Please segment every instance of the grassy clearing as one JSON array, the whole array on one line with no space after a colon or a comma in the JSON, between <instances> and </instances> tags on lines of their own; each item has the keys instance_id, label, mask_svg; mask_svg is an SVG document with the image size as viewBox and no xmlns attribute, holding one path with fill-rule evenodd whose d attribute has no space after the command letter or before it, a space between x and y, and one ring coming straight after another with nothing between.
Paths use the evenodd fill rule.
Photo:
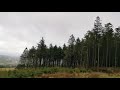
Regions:
<instances>
[{"instance_id":1,"label":"grassy clearing","mask_svg":"<svg viewBox=\"0 0 120 90\"><path fill-rule=\"evenodd\" d=\"M89 72L85 73L58 73L60 72L53 74L42 74L42 75L35 77L38 78L120 78L120 73L108 74L109 73L95 72L87 73Z\"/></svg>"},{"instance_id":2,"label":"grassy clearing","mask_svg":"<svg viewBox=\"0 0 120 90\"><path fill-rule=\"evenodd\" d=\"M120 78L120 69L118 68L116 69L110 68L104 69L106 68L100 68L99 70L93 69L75 68L76 69L70 68L63 68L55 67L47 68L43 67L45 68L38 68L34 69L36 68L22 69L6 68L0 68L0 78Z\"/></svg>"},{"instance_id":3,"label":"grassy clearing","mask_svg":"<svg viewBox=\"0 0 120 90\"><path fill-rule=\"evenodd\" d=\"M8 72L11 71L15 70L13 69L15 68L0 68L0 78L9 78Z\"/></svg>"},{"instance_id":4,"label":"grassy clearing","mask_svg":"<svg viewBox=\"0 0 120 90\"><path fill-rule=\"evenodd\" d=\"M7 71L14 70L16 68L0 68L0 71Z\"/></svg>"}]
</instances>

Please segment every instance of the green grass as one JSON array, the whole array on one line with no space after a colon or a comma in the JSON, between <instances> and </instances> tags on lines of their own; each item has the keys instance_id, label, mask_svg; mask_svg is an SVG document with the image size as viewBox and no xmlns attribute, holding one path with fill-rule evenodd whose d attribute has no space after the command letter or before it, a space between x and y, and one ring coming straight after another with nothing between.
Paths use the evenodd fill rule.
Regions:
<instances>
[{"instance_id":1,"label":"green grass","mask_svg":"<svg viewBox=\"0 0 120 90\"><path fill-rule=\"evenodd\" d=\"M0 78L8 78L9 76L8 75L8 71L0 71Z\"/></svg>"},{"instance_id":2,"label":"green grass","mask_svg":"<svg viewBox=\"0 0 120 90\"><path fill-rule=\"evenodd\" d=\"M60 73L74 73L87 72L87 70L86 69L82 69L74 68L76 69L70 68L63 68L55 67L51 68L53 67L49 68L45 67L44 68L40 68L34 69L35 68L22 69L18 69L11 71L9 71L9 77L14 78L28 78L26 77L30 78L28 77L34 77L39 76L43 74L54 74L59 72Z\"/></svg>"},{"instance_id":3,"label":"green grass","mask_svg":"<svg viewBox=\"0 0 120 90\"><path fill-rule=\"evenodd\" d=\"M9 78L9 72L14 70L14 68L0 68L0 78Z\"/></svg>"},{"instance_id":4,"label":"green grass","mask_svg":"<svg viewBox=\"0 0 120 90\"><path fill-rule=\"evenodd\" d=\"M43 68L39 68L33 69L35 68L21 69L17 69L13 71L9 71L9 77L14 78L31 78L32 76L32 78L36 77L40 76L39 77L43 75L44 74L49 74L64 73L70 74L79 73L91 73L92 71L93 70L83 68L79 69L80 68L73 68L75 69L71 68L64 68L60 67L62 68L57 67L53 67L47 68L49 67L45 67Z\"/></svg>"},{"instance_id":5,"label":"green grass","mask_svg":"<svg viewBox=\"0 0 120 90\"><path fill-rule=\"evenodd\" d=\"M120 78L120 68L115 69L113 68L99 68L99 70L97 69L93 69L77 68L73 68L75 69L71 68L53 67L40 67L42 68L38 68L34 69L36 68L21 69L5 68L0 68L0 78L37 78L41 77L39 78L46 77L63 77L70 78L68 77L81 78Z\"/></svg>"}]
</instances>

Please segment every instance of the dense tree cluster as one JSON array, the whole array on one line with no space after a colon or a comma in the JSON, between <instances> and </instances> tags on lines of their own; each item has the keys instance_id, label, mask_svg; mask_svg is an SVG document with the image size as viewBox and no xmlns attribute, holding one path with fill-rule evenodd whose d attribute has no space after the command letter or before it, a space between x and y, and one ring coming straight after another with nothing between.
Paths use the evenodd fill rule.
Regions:
<instances>
[{"instance_id":1,"label":"dense tree cluster","mask_svg":"<svg viewBox=\"0 0 120 90\"><path fill-rule=\"evenodd\" d=\"M34 47L34 46L30 49L28 50L26 47L21 57L20 62L18 66L16 67L21 67L25 68L32 67L34 68L39 67L74 67L72 68L79 67L83 67L87 68L94 67L98 68L101 67L120 67L120 54L119 56L120 50L120 27L114 29L113 31L113 25L110 23L108 23L103 26L102 25L100 18L101 17L97 17L94 23L94 27L91 31L90 29L81 40L79 38L75 39L75 38L72 34L70 37L68 41L68 45L65 45L65 43L62 47L55 45L54 47L51 43L49 47L48 48L45 44L45 41L42 37L42 40L38 43L37 47Z\"/></svg>"}]
</instances>

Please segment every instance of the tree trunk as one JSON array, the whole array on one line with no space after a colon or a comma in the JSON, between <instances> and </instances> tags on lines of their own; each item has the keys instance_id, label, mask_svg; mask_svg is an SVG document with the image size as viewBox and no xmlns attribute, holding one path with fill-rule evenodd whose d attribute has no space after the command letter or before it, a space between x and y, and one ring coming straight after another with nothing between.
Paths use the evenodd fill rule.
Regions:
<instances>
[{"instance_id":1,"label":"tree trunk","mask_svg":"<svg viewBox=\"0 0 120 90\"><path fill-rule=\"evenodd\" d=\"M95 53L94 58L95 56L94 61L94 67L96 67L96 44L95 46Z\"/></svg>"},{"instance_id":2,"label":"tree trunk","mask_svg":"<svg viewBox=\"0 0 120 90\"><path fill-rule=\"evenodd\" d=\"M107 66L107 62L108 64L107 60L108 62L108 38L107 40L107 47L106 58L106 68Z\"/></svg>"},{"instance_id":3,"label":"tree trunk","mask_svg":"<svg viewBox=\"0 0 120 90\"><path fill-rule=\"evenodd\" d=\"M88 61L89 57L88 58L89 54L88 56L89 52L89 49L87 47L87 57L86 68L88 68L89 64L88 66L89 62L88 64L89 59Z\"/></svg>"},{"instance_id":4,"label":"tree trunk","mask_svg":"<svg viewBox=\"0 0 120 90\"><path fill-rule=\"evenodd\" d=\"M80 67L83 66L82 63L82 59L83 59L82 55L82 51L83 47L81 50L81 60Z\"/></svg>"},{"instance_id":5,"label":"tree trunk","mask_svg":"<svg viewBox=\"0 0 120 90\"><path fill-rule=\"evenodd\" d=\"M98 45L98 69L99 67L99 43Z\"/></svg>"},{"instance_id":6,"label":"tree trunk","mask_svg":"<svg viewBox=\"0 0 120 90\"><path fill-rule=\"evenodd\" d=\"M116 65L117 55L117 42L116 40L116 44L115 55L115 67L116 69Z\"/></svg>"}]
</instances>

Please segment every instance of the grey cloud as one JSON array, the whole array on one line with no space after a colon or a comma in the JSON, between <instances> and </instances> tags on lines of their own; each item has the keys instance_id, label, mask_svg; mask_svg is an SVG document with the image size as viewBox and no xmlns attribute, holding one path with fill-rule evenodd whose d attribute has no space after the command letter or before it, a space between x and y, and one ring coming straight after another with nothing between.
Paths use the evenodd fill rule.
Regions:
<instances>
[{"instance_id":1,"label":"grey cloud","mask_svg":"<svg viewBox=\"0 0 120 90\"><path fill-rule=\"evenodd\" d=\"M73 34L76 38L78 37L82 38L87 31L93 28L94 21L96 17L96 16L100 16L104 25L105 23L110 22L116 27L120 25L119 16L120 18L120 13L118 12L95 12L0 12L0 53L9 53L20 55L23 51L25 47L31 48L32 46L36 46L39 41L42 38L40 37L44 37L47 45L49 46L50 42L51 43L59 45L62 45L68 41L70 35Z\"/></svg>"}]
</instances>

